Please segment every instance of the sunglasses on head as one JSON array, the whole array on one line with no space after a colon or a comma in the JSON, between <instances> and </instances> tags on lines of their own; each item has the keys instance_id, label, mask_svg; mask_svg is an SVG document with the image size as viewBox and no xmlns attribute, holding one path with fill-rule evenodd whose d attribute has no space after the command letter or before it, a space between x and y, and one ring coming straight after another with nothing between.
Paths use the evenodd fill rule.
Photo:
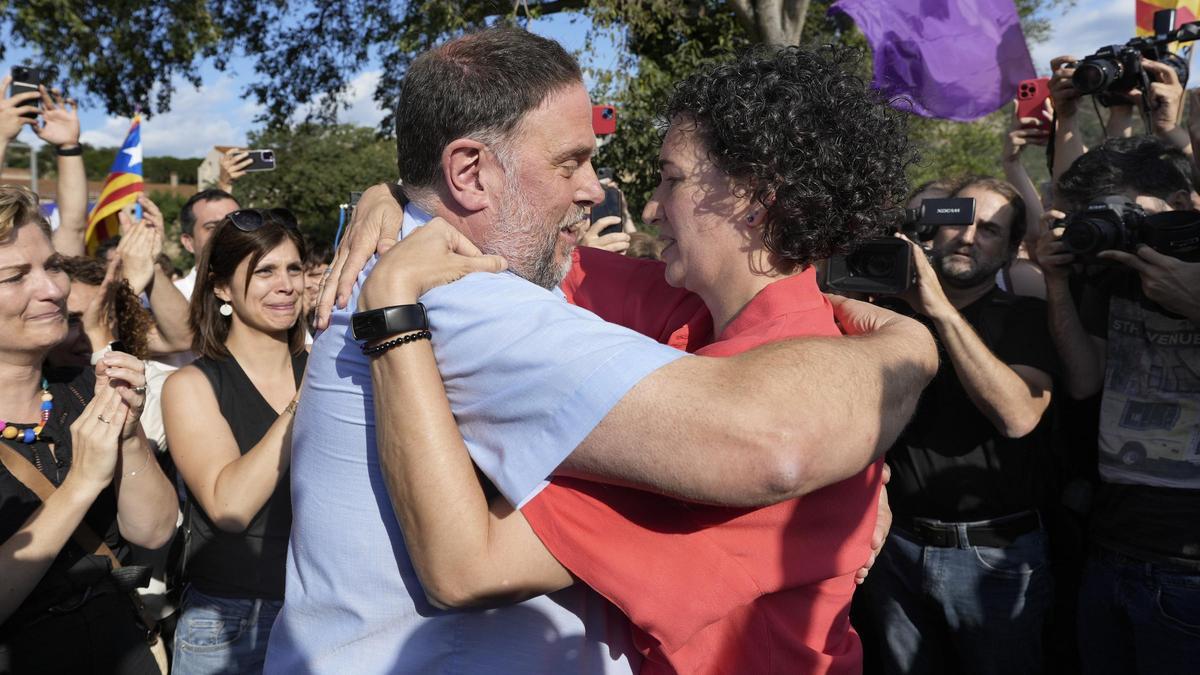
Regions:
<instances>
[{"instance_id":1,"label":"sunglasses on head","mask_svg":"<svg viewBox=\"0 0 1200 675\"><path fill-rule=\"evenodd\" d=\"M244 232L252 232L262 227L269 222L273 222L293 230L298 230L298 223L294 214L286 208L273 208L271 209L242 209L229 213L226 217L235 227Z\"/></svg>"}]
</instances>

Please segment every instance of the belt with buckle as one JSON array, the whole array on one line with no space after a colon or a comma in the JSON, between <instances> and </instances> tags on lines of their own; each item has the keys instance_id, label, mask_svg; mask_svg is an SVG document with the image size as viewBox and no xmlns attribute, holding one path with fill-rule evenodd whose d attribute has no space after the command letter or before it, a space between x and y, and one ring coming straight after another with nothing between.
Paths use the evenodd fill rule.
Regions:
<instances>
[{"instance_id":1,"label":"belt with buckle","mask_svg":"<svg viewBox=\"0 0 1200 675\"><path fill-rule=\"evenodd\" d=\"M964 548L970 546L979 546L1001 548L1011 545L1017 538L1041 528L1040 517L1036 511L1027 511L1016 515L965 525L965 539L960 539L960 523L950 523L924 518L915 518L904 521L897 520L896 527L918 543L928 546L947 548Z\"/></svg>"}]
</instances>

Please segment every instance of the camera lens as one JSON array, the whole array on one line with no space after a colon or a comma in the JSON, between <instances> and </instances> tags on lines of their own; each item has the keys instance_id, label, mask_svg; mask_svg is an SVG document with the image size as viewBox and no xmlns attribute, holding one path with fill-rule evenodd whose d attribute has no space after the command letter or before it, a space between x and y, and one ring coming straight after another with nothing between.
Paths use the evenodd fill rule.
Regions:
<instances>
[{"instance_id":1,"label":"camera lens","mask_svg":"<svg viewBox=\"0 0 1200 675\"><path fill-rule=\"evenodd\" d=\"M895 259L891 254L873 251L865 251L853 254L847 257L847 267L851 276L877 279L882 278L888 278L895 272Z\"/></svg>"},{"instance_id":2,"label":"camera lens","mask_svg":"<svg viewBox=\"0 0 1200 675\"><path fill-rule=\"evenodd\" d=\"M1106 58L1085 61L1078 64L1072 78L1073 85L1083 94L1091 94L1103 91L1121 76L1121 65L1115 60Z\"/></svg>"},{"instance_id":3,"label":"camera lens","mask_svg":"<svg viewBox=\"0 0 1200 675\"><path fill-rule=\"evenodd\" d=\"M1121 240L1119 225L1107 219L1097 218L1083 218L1071 222L1067 225L1062 236L1062 240L1066 249L1075 255L1092 256L1102 251L1118 248Z\"/></svg>"},{"instance_id":4,"label":"camera lens","mask_svg":"<svg viewBox=\"0 0 1200 675\"><path fill-rule=\"evenodd\" d=\"M273 152L269 151L265 151L261 154L263 161L274 161Z\"/></svg>"}]
</instances>

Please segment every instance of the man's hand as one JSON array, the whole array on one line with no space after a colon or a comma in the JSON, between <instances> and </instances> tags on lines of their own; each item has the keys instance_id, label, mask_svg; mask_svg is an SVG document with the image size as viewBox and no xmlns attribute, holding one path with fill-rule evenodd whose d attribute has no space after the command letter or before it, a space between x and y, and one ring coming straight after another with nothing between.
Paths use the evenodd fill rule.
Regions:
<instances>
[{"instance_id":1,"label":"man's hand","mask_svg":"<svg viewBox=\"0 0 1200 675\"><path fill-rule=\"evenodd\" d=\"M162 214L154 203L143 195L139 195L138 200L143 209L143 218L134 222L127 207L119 212L118 219L121 227L122 237L117 247L125 277L129 282L135 294L140 294L149 286L154 277L157 256L163 251L163 221Z\"/></svg>"},{"instance_id":2,"label":"man's hand","mask_svg":"<svg viewBox=\"0 0 1200 675\"><path fill-rule=\"evenodd\" d=\"M1152 80L1148 104L1151 111L1151 122L1155 134L1162 135L1169 134L1177 128L1182 115L1183 105L1184 89L1174 68L1162 63L1143 58L1142 66Z\"/></svg>"},{"instance_id":3,"label":"man's hand","mask_svg":"<svg viewBox=\"0 0 1200 675\"><path fill-rule=\"evenodd\" d=\"M36 115L39 111L34 102L40 97L38 92L27 92L8 98L4 97L12 82L11 75L6 75L0 82L0 141L6 143L14 138L19 134L21 127L27 125L33 126L37 123L35 117L24 117L25 114Z\"/></svg>"},{"instance_id":4,"label":"man's hand","mask_svg":"<svg viewBox=\"0 0 1200 675\"><path fill-rule=\"evenodd\" d=\"M1067 217L1063 212L1056 210L1048 210L1038 224L1039 232L1038 241L1033 253L1034 260L1042 270L1047 284L1064 282L1069 275L1075 256L1066 251L1061 239L1065 227L1056 227L1055 224Z\"/></svg>"},{"instance_id":5,"label":"man's hand","mask_svg":"<svg viewBox=\"0 0 1200 675\"><path fill-rule=\"evenodd\" d=\"M605 228L615 225L622 225L622 218L617 216L609 216L599 219L594 225L588 221L583 221L587 225L581 225L578 245L597 248L620 254L624 254L630 245L630 235L623 231L614 232L604 235L600 234Z\"/></svg>"},{"instance_id":6,"label":"man's hand","mask_svg":"<svg viewBox=\"0 0 1200 675\"><path fill-rule=\"evenodd\" d=\"M403 223L404 214L403 208L396 200L387 184L378 184L364 191L354 211L332 263L328 269L319 289L315 325L319 329L327 328L334 306L345 309L358 276L372 255L381 255L395 244Z\"/></svg>"},{"instance_id":7,"label":"man's hand","mask_svg":"<svg viewBox=\"0 0 1200 675\"><path fill-rule=\"evenodd\" d=\"M40 95L42 102L41 122L32 126L36 135L44 141L56 147L71 147L79 145L80 129L80 121L78 115L78 104L73 100L64 100L60 92L55 92L53 98L44 86L39 86Z\"/></svg>"},{"instance_id":8,"label":"man's hand","mask_svg":"<svg viewBox=\"0 0 1200 675\"><path fill-rule=\"evenodd\" d=\"M220 160L220 171L218 179L218 187L228 192L232 190L233 182L245 175L245 170L253 161L246 149L240 148L233 148L224 153Z\"/></svg>"},{"instance_id":9,"label":"man's hand","mask_svg":"<svg viewBox=\"0 0 1200 675\"><path fill-rule=\"evenodd\" d=\"M1186 107L1186 119L1187 131L1195 146L1197 140L1200 139L1200 89L1191 89L1186 91L1186 96L1188 100Z\"/></svg>"},{"instance_id":10,"label":"man's hand","mask_svg":"<svg viewBox=\"0 0 1200 675\"><path fill-rule=\"evenodd\" d=\"M1016 104L1014 100L1014 109L1009 131L1004 140L1004 147L1002 160L1007 163L1017 162L1023 150L1029 144L1042 146L1046 145L1050 137L1049 129L1037 126L1040 122L1038 118L1018 117ZM1051 100L1047 97L1044 106L1048 117L1053 113L1053 107Z\"/></svg>"},{"instance_id":11,"label":"man's hand","mask_svg":"<svg viewBox=\"0 0 1200 675\"><path fill-rule=\"evenodd\" d=\"M1142 289L1147 298L1172 312L1184 316L1200 327L1200 263L1188 263L1161 253L1145 245L1140 245L1135 254L1113 250L1101 252L1098 257L1120 263L1137 271L1141 279Z\"/></svg>"},{"instance_id":12,"label":"man's hand","mask_svg":"<svg viewBox=\"0 0 1200 675\"><path fill-rule=\"evenodd\" d=\"M1059 123L1073 119L1077 113L1079 100L1083 96L1075 87L1071 79L1075 71L1076 58L1069 55L1062 55L1051 60L1051 67L1052 75L1049 86L1054 108L1057 113Z\"/></svg>"},{"instance_id":13,"label":"man's hand","mask_svg":"<svg viewBox=\"0 0 1200 675\"><path fill-rule=\"evenodd\" d=\"M947 298L935 271L929 261L925 250L902 234L895 235L907 242L911 248L911 254L916 267L916 285L898 296L921 315L934 319L955 313L957 311Z\"/></svg>"},{"instance_id":14,"label":"man's hand","mask_svg":"<svg viewBox=\"0 0 1200 675\"><path fill-rule=\"evenodd\" d=\"M432 288L453 282L473 272L500 272L506 268L506 261L500 256L482 254L477 247L455 228L441 218L435 218L384 253L365 282L359 297L357 310L361 311L397 305L415 303L419 297Z\"/></svg>"},{"instance_id":15,"label":"man's hand","mask_svg":"<svg viewBox=\"0 0 1200 675\"><path fill-rule=\"evenodd\" d=\"M893 514L891 510L886 487L891 477L891 467L884 463L882 471L882 487L879 495L877 507L877 519L870 544L871 548L871 554L865 565L856 572L855 583L859 586L865 581L881 550L885 543L893 521Z\"/></svg>"}]
</instances>

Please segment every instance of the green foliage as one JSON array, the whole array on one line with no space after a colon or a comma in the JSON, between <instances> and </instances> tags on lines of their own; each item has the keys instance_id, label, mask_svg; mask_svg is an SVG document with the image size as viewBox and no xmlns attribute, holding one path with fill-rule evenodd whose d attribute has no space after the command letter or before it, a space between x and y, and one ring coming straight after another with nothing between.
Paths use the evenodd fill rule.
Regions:
<instances>
[{"instance_id":1,"label":"green foliage","mask_svg":"<svg viewBox=\"0 0 1200 675\"><path fill-rule=\"evenodd\" d=\"M380 138L369 128L346 125L321 126L303 124L290 128L276 128L250 134L249 143L252 147L273 147L278 165L275 171L249 174L234 183L234 194L243 206L264 208L286 207L295 213L305 234L314 240L332 243L338 222L339 205L347 201L350 193L382 181L396 181L395 144Z\"/></svg>"},{"instance_id":2,"label":"green foliage","mask_svg":"<svg viewBox=\"0 0 1200 675\"><path fill-rule=\"evenodd\" d=\"M83 159L85 166L85 171L89 181L101 181L105 179L109 172L119 148L94 148L84 143Z\"/></svg>"},{"instance_id":3,"label":"green foliage","mask_svg":"<svg viewBox=\"0 0 1200 675\"><path fill-rule=\"evenodd\" d=\"M594 100L612 100L618 108L618 128L613 140L600 151L595 161L598 166L612 167L629 203L630 211L638 221L642 209L658 182L658 152L661 141L661 113L674 83L705 64L728 59L733 54L752 45L749 37L725 2L702 2L690 12L670 12L656 6L663 3L614 3L611 14L595 21L594 31L610 29L607 20L627 26L629 55L637 55L636 72L603 80L593 95Z\"/></svg>"},{"instance_id":4,"label":"green foliage","mask_svg":"<svg viewBox=\"0 0 1200 675\"><path fill-rule=\"evenodd\" d=\"M374 96L383 109L392 109L406 68L415 55L444 39L476 27L502 22L517 23L556 12L589 18L595 33L616 31L624 36L626 50L614 72L594 73L597 98L620 105L618 136L598 157L599 163L612 166L626 182L632 208L640 208L653 184L658 143L655 115L673 83L707 62L728 58L764 35L762 17L804 10L801 44L866 44L862 36L849 22L826 15L833 0L783 0L784 9L762 0L495 0L309 0L301 4L278 0L126 0L99 4L88 0L0 0L0 22L13 43L50 56L45 61L60 67L64 79L103 103L110 113L127 115L139 103L149 115L169 108L175 76L199 84L198 65L205 59L223 71L230 54L242 53L253 62L256 76L245 92L266 110L262 122L284 134L299 109L310 122L333 122L350 81L370 60L387 64ZM914 170L914 176L999 170L998 116L969 124L917 121L913 126L926 148L926 162ZM1075 0L1015 0L1028 41L1043 41L1049 34L1048 14L1072 6ZM329 205L344 199L340 182L335 196L312 206L311 219L330 219ZM85 155L90 176L104 176L111 161ZM191 181L195 171L177 168L181 181ZM380 133L391 134L390 114L380 125ZM246 183L267 184L276 179L256 176Z\"/></svg>"},{"instance_id":5,"label":"green foliage","mask_svg":"<svg viewBox=\"0 0 1200 675\"><path fill-rule=\"evenodd\" d=\"M168 156L144 157L142 166L144 181L151 183L169 183L171 172L177 173L180 184L195 185L197 181L197 169L203 160L199 158L180 158ZM88 180L101 181L107 177L119 148L94 148L84 143L83 159Z\"/></svg>"},{"instance_id":6,"label":"green foliage","mask_svg":"<svg viewBox=\"0 0 1200 675\"><path fill-rule=\"evenodd\" d=\"M144 157L143 170L144 178L147 182L156 183L169 183L171 173L175 173L180 184L193 185L197 184L197 170L203 160L199 158L179 158L170 156Z\"/></svg>"}]
</instances>

